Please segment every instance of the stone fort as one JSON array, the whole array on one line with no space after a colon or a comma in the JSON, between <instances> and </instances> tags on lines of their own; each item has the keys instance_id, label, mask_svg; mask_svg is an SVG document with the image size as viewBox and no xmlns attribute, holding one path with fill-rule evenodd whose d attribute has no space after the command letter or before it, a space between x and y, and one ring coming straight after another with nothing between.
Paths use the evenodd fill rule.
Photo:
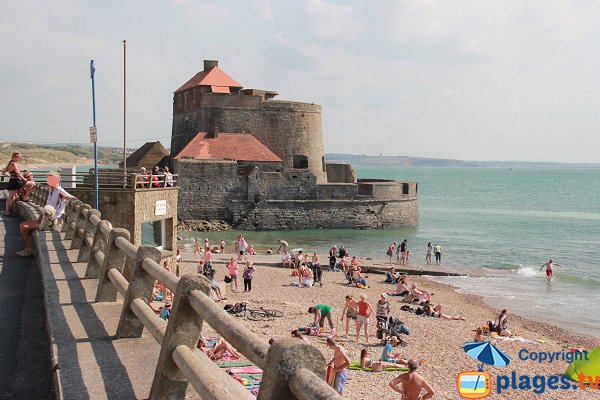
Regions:
<instances>
[{"instance_id":1,"label":"stone fort","mask_svg":"<svg viewBox=\"0 0 600 400\"><path fill-rule=\"evenodd\" d=\"M321 106L310 103L276 100L277 92L245 88L219 68L218 61L205 60L203 69L174 92L171 146L171 165L179 176L179 218L193 220L222 220L239 229L265 230L316 228L382 228L418 225L417 182L389 180L357 179L351 164L329 163L325 162L321 121Z\"/></svg>"}]
</instances>

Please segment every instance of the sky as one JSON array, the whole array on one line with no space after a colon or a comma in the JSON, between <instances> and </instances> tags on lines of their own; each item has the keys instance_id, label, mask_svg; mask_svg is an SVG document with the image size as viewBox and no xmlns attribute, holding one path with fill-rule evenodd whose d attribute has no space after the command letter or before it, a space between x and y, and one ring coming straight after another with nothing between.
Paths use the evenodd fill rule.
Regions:
<instances>
[{"instance_id":1,"label":"sky","mask_svg":"<svg viewBox=\"0 0 600 400\"><path fill-rule=\"evenodd\" d=\"M325 152L336 153L399 155L472 160L510 160L600 163L600 1L517 0L489 1L395 1L255 0L221 1L172 0L154 1L91 1L85 0L19 1L0 0L0 141L26 141L36 143L89 143L92 109L89 61L95 59L98 145L123 146L123 39L127 39L127 147L140 147L145 141L160 140L168 147L170 143L173 92L203 67L203 59L217 59L222 70L246 87L273 90L281 94L276 98L321 104Z\"/></svg>"}]
</instances>

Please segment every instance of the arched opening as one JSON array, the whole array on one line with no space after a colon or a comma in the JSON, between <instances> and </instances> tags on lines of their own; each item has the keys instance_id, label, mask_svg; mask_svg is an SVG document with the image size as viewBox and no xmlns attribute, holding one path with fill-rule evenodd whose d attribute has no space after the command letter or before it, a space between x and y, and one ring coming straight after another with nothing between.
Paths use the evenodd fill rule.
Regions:
<instances>
[{"instance_id":1,"label":"arched opening","mask_svg":"<svg viewBox=\"0 0 600 400\"><path fill-rule=\"evenodd\" d=\"M308 157L303 155L295 155L293 158L293 168L298 169L308 169Z\"/></svg>"}]
</instances>

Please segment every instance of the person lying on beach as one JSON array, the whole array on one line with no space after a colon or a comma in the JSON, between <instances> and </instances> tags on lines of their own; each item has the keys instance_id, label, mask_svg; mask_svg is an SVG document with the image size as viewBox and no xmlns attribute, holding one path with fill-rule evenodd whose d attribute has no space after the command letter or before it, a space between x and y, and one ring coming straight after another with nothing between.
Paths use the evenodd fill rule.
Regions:
<instances>
[{"instance_id":1,"label":"person lying on beach","mask_svg":"<svg viewBox=\"0 0 600 400\"><path fill-rule=\"evenodd\" d=\"M398 296L406 296L410 293L410 288L408 287L407 278L405 275L403 275L396 279L396 290L395 295Z\"/></svg>"},{"instance_id":2,"label":"person lying on beach","mask_svg":"<svg viewBox=\"0 0 600 400\"><path fill-rule=\"evenodd\" d=\"M370 369L374 372L382 372L386 368L393 368L398 367L398 364L394 363L387 362L379 360L374 360L368 356L369 354L367 348L362 348L360 356L360 367L366 369Z\"/></svg>"},{"instance_id":3,"label":"person lying on beach","mask_svg":"<svg viewBox=\"0 0 600 400\"><path fill-rule=\"evenodd\" d=\"M203 336L198 340L197 348L205 353L210 359L215 360L219 360L223 358L227 351L234 360L240 358L240 354L227 342L223 339L219 338L216 344L209 350L207 341Z\"/></svg>"},{"instance_id":4,"label":"person lying on beach","mask_svg":"<svg viewBox=\"0 0 600 400\"><path fill-rule=\"evenodd\" d=\"M291 336L298 339L302 340L312 345L312 344L309 339L305 336L298 330L295 330L291 332Z\"/></svg>"},{"instance_id":5,"label":"person lying on beach","mask_svg":"<svg viewBox=\"0 0 600 400\"><path fill-rule=\"evenodd\" d=\"M498 317L493 321L495 322L488 321L490 332L496 332L499 336L503 336L510 337L512 334L510 330L508 330L507 309L503 309Z\"/></svg>"},{"instance_id":6,"label":"person lying on beach","mask_svg":"<svg viewBox=\"0 0 600 400\"><path fill-rule=\"evenodd\" d=\"M399 375L388 383L390 388L402 395L401 400L424 400L432 398L436 393L428 382L415 371L418 369L418 361L414 359L409 359L408 364L409 372L403 373ZM427 391L424 395L420 395L423 390Z\"/></svg>"},{"instance_id":7,"label":"person lying on beach","mask_svg":"<svg viewBox=\"0 0 600 400\"><path fill-rule=\"evenodd\" d=\"M446 314L441 313L442 307L441 303L436 306L432 307L428 302L423 307L423 315L425 315L434 318L439 318L449 320L466 320L462 315L455 316L451 316Z\"/></svg>"},{"instance_id":8,"label":"person lying on beach","mask_svg":"<svg viewBox=\"0 0 600 400\"><path fill-rule=\"evenodd\" d=\"M340 319L342 322L346 317L345 332L344 337L348 336L350 321L351 319L354 320L356 326L356 321L358 313L358 302L353 299L352 295L346 295L344 307L342 311L342 315Z\"/></svg>"},{"instance_id":9,"label":"person lying on beach","mask_svg":"<svg viewBox=\"0 0 600 400\"><path fill-rule=\"evenodd\" d=\"M382 361L396 365L396 366L400 365L407 366L407 360L403 359L400 352L395 352L394 349L398 344L398 339L396 336L392 336L389 343L384 346L381 357Z\"/></svg>"}]
</instances>

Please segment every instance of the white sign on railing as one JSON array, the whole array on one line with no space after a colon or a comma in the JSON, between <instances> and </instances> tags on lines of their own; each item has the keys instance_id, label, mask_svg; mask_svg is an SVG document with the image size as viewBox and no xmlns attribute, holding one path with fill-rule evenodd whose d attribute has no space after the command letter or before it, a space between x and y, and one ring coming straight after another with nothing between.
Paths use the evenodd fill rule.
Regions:
<instances>
[{"instance_id":1,"label":"white sign on railing","mask_svg":"<svg viewBox=\"0 0 600 400\"><path fill-rule=\"evenodd\" d=\"M157 216L161 216L166 214L167 212L167 204L166 200L157 200L155 204L155 215Z\"/></svg>"}]
</instances>

